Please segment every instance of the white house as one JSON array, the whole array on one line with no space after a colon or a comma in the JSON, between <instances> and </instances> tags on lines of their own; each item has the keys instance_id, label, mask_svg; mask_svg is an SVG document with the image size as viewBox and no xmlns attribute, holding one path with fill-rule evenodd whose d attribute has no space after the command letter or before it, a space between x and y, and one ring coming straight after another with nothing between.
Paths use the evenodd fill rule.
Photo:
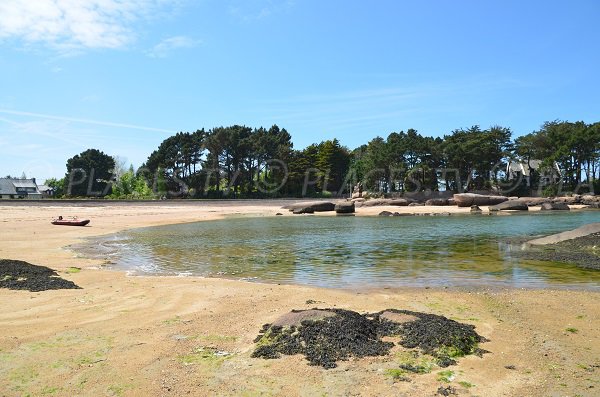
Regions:
<instances>
[{"instance_id":1,"label":"white house","mask_svg":"<svg viewBox=\"0 0 600 397\"><path fill-rule=\"evenodd\" d=\"M559 182L561 177L561 172L556 162L553 163L552 169L544 168L542 166L543 162L540 160L529 160L529 161L521 159L522 160L512 160L508 162L507 169L507 176L509 180L522 179L522 183L527 186L531 186L531 171L537 172L540 178L540 184L545 185L553 184Z\"/></svg>"},{"instance_id":2,"label":"white house","mask_svg":"<svg viewBox=\"0 0 600 397\"><path fill-rule=\"evenodd\" d=\"M35 178L30 179L10 178L0 178L0 199L41 199L42 195L37 186Z\"/></svg>"},{"instance_id":3,"label":"white house","mask_svg":"<svg viewBox=\"0 0 600 397\"><path fill-rule=\"evenodd\" d=\"M54 197L55 193L55 189L52 187L45 185L38 185L38 189L40 193L41 193L43 198L49 198Z\"/></svg>"}]
</instances>

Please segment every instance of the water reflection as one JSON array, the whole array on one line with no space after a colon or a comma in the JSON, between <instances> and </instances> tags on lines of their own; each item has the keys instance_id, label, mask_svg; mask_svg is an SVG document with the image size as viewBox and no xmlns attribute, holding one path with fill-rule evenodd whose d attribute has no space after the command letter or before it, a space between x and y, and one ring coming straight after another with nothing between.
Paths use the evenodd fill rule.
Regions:
<instances>
[{"instance_id":1,"label":"water reflection","mask_svg":"<svg viewBox=\"0 0 600 397\"><path fill-rule=\"evenodd\" d=\"M568 287L600 289L600 272L579 269L571 265L521 259L512 255L521 246L508 243L509 238L527 238L535 235L555 233L600 220L600 212L581 212L569 214L549 214L479 217L472 216L367 218L357 217L238 218L219 221L138 229L88 242L79 246L88 256L111 259L117 266L141 273L168 274L190 273L195 275L252 278L274 282L296 283L332 287L435 286L455 286Z\"/></svg>"}]
</instances>

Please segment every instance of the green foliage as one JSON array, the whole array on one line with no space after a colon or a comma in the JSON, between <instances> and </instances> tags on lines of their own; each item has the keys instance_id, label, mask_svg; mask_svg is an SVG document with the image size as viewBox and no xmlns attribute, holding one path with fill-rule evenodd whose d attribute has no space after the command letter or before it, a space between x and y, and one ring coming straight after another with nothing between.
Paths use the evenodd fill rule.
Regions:
<instances>
[{"instance_id":1,"label":"green foliage","mask_svg":"<svg viewBox=\"0 0 600 397\"><path fill-rule=\"evenodd\" d=\"M543 197L554 197L558 195L559 193L559 186L555 184L554 184L547 186L543 189L542 194Z\"/></svg>"},{"instance_id":2,"label":"green foliage","mask_svg":"<svg viewBox=\"0 0 600 397\"><path fill-rule=\"evenodd\" d=\"M63 196L66 192L65 188L66 184L66 179L64 178L58 179L54 178L50 178L45 181L45 185L46 185L54 189L54 196L55 198L59 198Z\"/></svg>"},{"instance_id":3,"label":"green foliage","mask_svg":"<svg viewBox=\"0 0 600 397\"><path fill-rule=\"evenodd\" d=\"M562 194L563 187L574 193L597 192L600 188L600 123L557 121L545 122L538 131L511 140L512 130L496 125L482 130L478 125L467 129L457 129L441 138L423 136L413 129L390 133L386 138L378 137L350 152L336 138L312 144L301 150L294 150L289 132L275 125L269 128L252 128L241 125L178 133L164 140L137 172L123 170L122 161L113 159L98 150L90 149L68 160L66 177L60 180L50 179L46 183L56 189L57 195L110 197L127 199L159 197L206 198L271 197L291 196L335 197L348 192L351 187L361 181L365 194L382 195L393 192L403 193L444 189L452 191L505 189L506 194L528 195L534 193L549 195ZM526 164L528 177L515 180L505 171L510 160Z\"/></svg>"},{"instance_id":4,"label":"green foliage","mask_svg":"<svg viewBox=\"0 0 600 397\"><path fill-rule=\"evenodd\" d=\"M82 197L86 196L103 197L110 193L112 175L115 165L113 158L96 149L89 149L71 158L67 162L67 173L65 177L66 187L65 194L69 196L78 196Z\"/></svg>"},{"instance_id":5,"label":"green foliage","mask_svg":"<svg viewBox=\"0 0 600 397\"><path fill-rule=\"evenodd\" d=\"M148 186L143 176L134 172L133 166L131 166L129 170L121 175L112 185L112 192L109 197L113 199L150 199L155 197L155 195L151 188Z\"/></svg>"},{"instance_id":6,"label":"green foliage","mask_svg":"<svg viewBox=\"0 0 600 397\"><path fill-rule=\"evenodd\" d=\"M226 352L222 352L212 347L205 347L201 346L196 348L189 354L182 355L178 357L180 362L185 365L189 365L200 364L208 365L217 366L223 363L226 359L231 358L231 353Z\"/></svg>"},{"instance_id":7,"label":"green foliage","mask_svg":"<svg viewBox=\"0 0 600 397\"><path fill-rule=\"evenodd\" d=\"M446 176L447 189L457 191L479 189L485 189L485 181L492 180L497 184L499 171L505 169L504 159L508 156L511 146L511 133L510 129L498 126L491 127L487 130L481 130L479 126L474 126L466 130L455 130L450 136L445 136L443 145L447 168L457 171Z\"/></svg>"},{"instance_id":8,"label":"green foliage","mask_svg":"<svg viewBox=\"0 0 600 397\"><path fill-rule=\"evenodd\" d=\"M354 151L356 171L359 177L367 189L384 192L434 190L438 190L438 180L437 169L443 166L443 161L440 138L424 137L418 134L416 130L410 129L406 132L392 132L385 141L382 137L377 137L364 146Z\"/></svg>"},{"instance_id":9,"label":"green foliage","mask_svg":"<svg viewBox=\"0 0 600 397\"><path fill-rule=\"evenodd\" d=\"M193 133L181 132L163 141L157 150L152 153L142 168L142 173L160 196L192 197L196 198L211 197L273 196L283 186L287 176L286 168L290 159L292 145L290 133L274 125L268 130L264 128L254 129L245 126L235 125L228 127L218 127L209 131L199 130Z\"/></svg>"},{"instance_id":10,"label":"green foliage","mask_svg":"<svg viewBox=\"0 0 600 397\"><path fill-rule=\"evenodd\" d=\"M546 168L545 172L559 172L554 170L556 165L560 170L560 182L568 189L578 193L595 190L595 185L600 177L599 169L600 149L600 123L588 124L581 121L573 122L555 120L544 123L539 130L527 135L517 138L515 142L515 153L527 161L533 159L542 160ZM534 187L544 188L545 184L538 173L533 183ZM543 194L551 195L558 190L558 186Z\"/></svg>"},{"instance_id":11,"label":"green foliage","mask_svg":"<svg viewBox=\"0 0 600 397\"><path fill-rule=\"evenodd\" d=\"M466 389L468 389L474 387L475 385L469 382L465 381L458 381L459 385L460 385Z\"/></svg>"},{"instance_id":12,"label":"green foliage","mask_svg":"<svg viewBox=\"0 0 600 397\"><path fill-rule=\"evenodd\" d=\"M455 378L455 374L454 371L449 370L439 371L437 378L438 381L441 381L446 383L450 383Z\"/></svg>"},{"instance_id":13,"label":"green foliage","mask_svg":"<svg viewBox=\"0 0 600 397\"><path fill-rule=\"evenodd\" d=\"M348 179L351 159L351 155L348 149L340 145L339 141L336 139L310 145L301 151L293 151L289 157L288 169L289 173L286 184L283 190L287 195L296 196L325 197L332 197L347 193L352 181Z\"/></svg>"},{"instance_id":14,"label":"green foliage","mask_svg":"<svg viewBox=\"0 0 600 397\"><path fill-rule=\"evenodd\" d=\"M410 381L410 379L407 375L405 370L399 369L387 369L385 372L386 375L390 377L395 381Z\"/></svg>"}]
</instances>

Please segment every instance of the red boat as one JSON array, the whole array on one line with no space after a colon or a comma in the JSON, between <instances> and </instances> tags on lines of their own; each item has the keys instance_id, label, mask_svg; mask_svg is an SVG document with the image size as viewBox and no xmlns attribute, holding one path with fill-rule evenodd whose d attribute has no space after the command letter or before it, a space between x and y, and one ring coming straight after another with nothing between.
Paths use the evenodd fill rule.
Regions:
<instances>
[{"instance_id":1,"label":"red boat","mask_svg":"<svg viewBox=\"0 0 600 397\"><path fill-rule=\"evenodd\" d=\"M58 217L60 218L54 219L50 222L54 225L76 226L86 226L91 221L88 219L79 219L75 217L67 219L63 219L62 217Z\"/></svg>"}]
</instances>

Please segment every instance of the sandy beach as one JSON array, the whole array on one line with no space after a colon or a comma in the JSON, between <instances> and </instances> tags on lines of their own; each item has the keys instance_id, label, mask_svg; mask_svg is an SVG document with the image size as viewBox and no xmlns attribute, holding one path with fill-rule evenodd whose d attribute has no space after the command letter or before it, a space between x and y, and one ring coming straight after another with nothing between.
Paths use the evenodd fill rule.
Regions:
<instances>
[{"instance_id":1,"label":"sandy beach","mask_svg":"<svg viewBox=\"0 0 600 397\"><path fill-rule=\"evenodd\" d=\"M286 201L259 201L122 203L0 204L0 258L20 260L56 269L63 278L73 281L83 289L34 292L0 289L0 396L210 396L435 396L440 387L452 386L460 396L594 396L600 394L600 295L594 292L559 290L422 289L342 290L191 277L127 277L124 272L102 269L102 262L84 259L64 248L82 238L108 234L131 228L218 219L231 214L255 216L293 215L280 208ZM475 326L477 332L490 340L480 346L491 353L478 357L469 355L447 369L454 372L450 384L440 380L440 367L421 375L411 375L411 382L393 380L387 370L397 368L403 357L398 349L388 356L348 360L329 370L309 365L302 356L287 356L274 360L251 358L254 339L263 325L292 310L314 307L351 309L360 312L375 312L389 308L406 309L442 315ZM411 213L469 213L469 208L447 207L373 207L357 209L357 215L375 215L383 210ZM49 220L59 215L93 219L88 228L56 227ZM217 356L203 354L207 349L224 353Z\"/></svg>"}]
</instances>

